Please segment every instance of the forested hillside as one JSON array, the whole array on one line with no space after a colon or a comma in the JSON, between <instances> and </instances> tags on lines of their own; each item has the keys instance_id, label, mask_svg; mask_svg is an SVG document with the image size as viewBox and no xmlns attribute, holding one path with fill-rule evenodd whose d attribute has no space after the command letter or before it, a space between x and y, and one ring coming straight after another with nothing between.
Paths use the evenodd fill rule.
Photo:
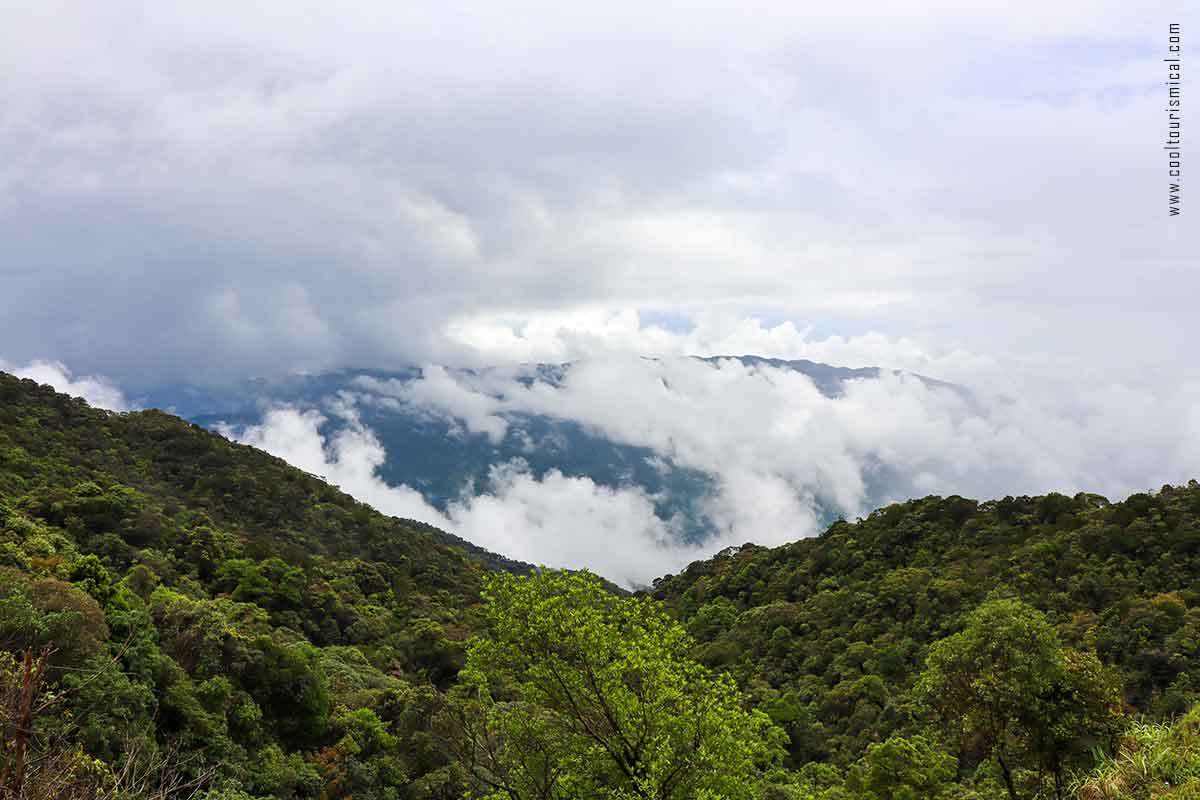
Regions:
<instances>
[{"instance_id":1,"label":"forested hillside","mask_svg":"<svg viewBox=\"0 0 1200 800\"><path fill-rule=\"evenodd\" d=\"M48 710L42 722L102 761L122 763L123 755L170 742L180 763L169 768L195 780L214 764L256 796L316 796L321 786L340 781L348 795L366 786L424 779L436 787L446 763L419 735L429 721L424 709L465 663L464 642L475 625L481 576L490 568L529 569L487 553L464 550L459 540L427 526L383 516L320 480L271 457L158 411L114 414L0 372L0 644L18 654L26 643L54 646L45 680L68 687L74 674L95 675ZM336 749L345 737L382 736L383 726L402 736L389 751L386 770L361 753L361 765ZM0 675L19 676L21 664L0 662Z\"/></svg>"},{"instance_id":2,"label":"forested hillside","mask_svg":"<svg viewBox=\"0 0 1200 800\"><path fill-rule=\"evenodd\" d=\"M428 526L385 517L306 473L158 411L111 414L0 372L0 798L414 799L421 798L764 798L783 800L1200 797L1200 486L1171 487L1112 503L1093 495L1010 498L982 503L951 496L898 504L779 549L744 546L657 581L651 596L623 597L593 578L540 572L473 549Z\"/></svg>"},{"instance_id":3,"label":"forested hillside","mask_svg":"<svg viewBox=\"0 0 1200 800\"><path fill-rule=\"evenodd\" d=\"M750 546L734 549L656 582L653 595L672 608L695 638L700 661L731 673L789 734L791 765L817 760L846 765L891 734L913 734L925 728L928 717L913 690L933 643L961 630L964 616L989 599L1016 598L1043 613L1064 645L1094 655L1113 668L1125 710L1161 720L1186 711L1200 696L1200 487L1195 482L1111 503L1097 495L1019 497L981 503L959 497L921 499L880 509L857 523L836 522L823 536L772 549Z\"/></svg>"}]
</instances>

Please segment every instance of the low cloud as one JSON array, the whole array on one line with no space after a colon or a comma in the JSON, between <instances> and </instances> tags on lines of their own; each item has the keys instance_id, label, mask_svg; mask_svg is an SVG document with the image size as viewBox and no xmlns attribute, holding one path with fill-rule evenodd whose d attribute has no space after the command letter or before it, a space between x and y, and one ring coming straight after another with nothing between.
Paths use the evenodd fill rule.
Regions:
<instances>
[{"instance_id":1,"label":"low cloud","mask_svg":"<svg viewBox=\"0 0 1200 800\"><path fill-rule=\"evenodd\" d=\"M43 384L49 385L59 392L82 398L94 407L115 411L126 411L133 408L120 389L105 377L93 375L74 377L68 366L56 361L34 360L23 366L10 365L0 359L0 370L6 371L21 378L31 379Z\"/></svg>"},{"instance_id":2,"label":"low cloud","mask_svg":"<svg viewBox=\"0 0 1200 800\"><path fill-rule=\"evenodd\" d=\"M316 408L266 407L258 424L220 431L321 477L387 514L426 521L503 555L555 567L590 568L626 586L639 586L727 546L751 542L773 545L817 534L831 514L854 518L884 503L929 494L958 494L981 499L1014 494L1091 491L1117 497L1200 476L1200 383L1152 393L1114 382L1009 380L987 360L963 352L933 357L914 345L871 335L838 341L810 341L804 332L750 323L742 329L751 345L761 336L775 338L778 356L863 352L909 353L913 365L958 366L1012 392L964 391L901 373L848 381L835 397L826 396L801 372L725 359L712 363L681 356L646 358L611 353L582 360L549 377L535 368L515 366L473 371L425 367L421 378L407 382L360 377ZM542 447L525 433L520 420L533 414L578 424L600 438L649 450L657 467L696 470L712 478L711 492L696 505L712 533L703 543L685 542L682 520L657 516L663 498L637 485L610 486L552 469L537 475L521 458L497 464L439 509L411 485L390 486L379 476L388 456L385 446L358 414L367 405L399 414L448 421L459 436L484 436L494 446L514 436L528 448ZM99 375L76 376L61 362L35 361L20 367L0 361L0 367L111 410L127 410L132 406L117 385ZM662 331L653 337L705 336L703 325L685 333Z\"/></svg>"},{"instance_id":3,"label":"low cloud","mask_svg":"<svg viewBox=\"0 0 1200 800\"><path fill-rule=\"evenodd\" d=\"M467 432L486 435L491 442L498 443L503 440L508 430L508 423L504 418L494 413L499 403L487 394L474 391L459 384L443 366L429 365L423 371L422 380L408 384L397 380L381 380L367 376L358 377L355 384L371 393L382 395L385 401L389 399L397 401L411 412L424 412L452 423L461 423ZM460 433L459 429L451 428L452 433Z\"/></svg>"},{"instance_id":4,"label":"low cloud","mask_svg":"<svg viewBox=\"0 0 1200 800\"><path fill-rule=\"evenodd\" d=\"M901 369L982 388L1012 381L996 359L957 347L934 347L919 339L889 336L873 329L852 335L818 335L812 327L800 326L790 320L770 322L758 317L708 311L677 316L672 327L653 321L659 315L630 308L583 307L547 313L494 315L484 314L458 318L446 326L444 336L468 354L470 362L485 365L528 363L559 363L610 358L615 352L638 356L698 356L749 355L790 360L804 359L847 367L883 367Z\"/></svg>"},{"instance_id":5,"label":"low cloud","mask_svg":"<svg viewBox=\"0 0 1200 800\"><path fill-rule=\"evenodd\" d=\"M521 560L561 568L588 568L628 587L641 586L679 566L713 551L715 542L703 547L682 545L672 527L655 516L652 499L639 489L600 487L588 478L569 477L553 470L539 480L519 461L493 466L485 484L450 504L444 514L426 502L419 491L407 486L388 486L376 473L386 458L386 451L372 431L362 426L352 414L337 413L348 425L327 436L321 429L329 418L316 411L277 406L266 411L260 424L236 430L224 425L220 430L225 436L264 450L322 478L386 514L420 520L455 533L487 549Z\"/></svg>"},{"instance_id":6,"label":"low cloud","mask_svg":"<svg viewBox=\"0 0 1200 800\"><path fill-rule=\"evenodd\" d=\"M848 381L840 395L828 398L802 373L726 360L713 364L689 358L648 359L612 356L573 364L561 377L551 382L522 367L459 373L429 368L424 379L408 383L362 380L328 407L348 424L323 430L324 416L312 410L275 409L237 437L327 478L387 513L422 519L505 555L557 567L587 567L626 585L640 585L727 546L751 541L771 545L817 534L828 515L859 516L886 502L931 494L958 494L983 499L1011 494L1092 491L1115 497L1200 476L1200 384L1159 396L1116 384L1057 389L1014 399L933 385L905 373ZM655 498L638 486L605 486L554 471L536 477L521 460L493 465L487 477L439 512L410 486L388 487L376 472L386 459L385 448L353 411L358 403L392 401L396 412L447 418L494 441L520 433L518 416L534 414L580 423L598 437L653 450L656 462L701 471L713 478L713 490L700 506L714 534L701 545L683 544L677 523L655 516Z\"/></svg>"}]
</instances>

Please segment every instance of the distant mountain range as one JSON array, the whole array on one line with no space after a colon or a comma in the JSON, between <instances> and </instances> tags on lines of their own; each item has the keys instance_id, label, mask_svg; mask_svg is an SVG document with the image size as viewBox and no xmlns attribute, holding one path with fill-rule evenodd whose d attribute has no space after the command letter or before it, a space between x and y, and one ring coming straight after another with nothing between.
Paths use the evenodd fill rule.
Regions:
<instances>
[{"instance_id":1,"label":"distant mountain range","mask_svg":"<svg viewBox=\"0 0 1200 800\"><path fill-rule=\"evenodd\" d=\"M358 422L373 432L388 454L377 473L389 485L405 484L420 491L431 505L442 510L465 492L486 483L491 468L519 459L538 480L554 469L569 477L585 477L604 487L640 487L653 499L656 514L663 520L674 520L684 542L702 542L713 533L713 525L703 506L714 490L714 475L663 458L651 448L612 440L596 427L549 413L500 412L507 424L502 437L467 430L452 415L432 414L416 403L360 402L355 404ZM211 430L239 430L259 422L266 407L284 405L304 409L327 409L336 398L361 398L386 385L393 395L427 377L428 369L413 367L395 370L349 368L323 373L252 379L222 390L186 385L164 387L139 399L141 405L170 411ZM714 366L731 359L748 368L768 368L802 373L825 397L840 397L848 381L878 378L885 371L877 367L847 368L805 360L785 360L746 355L696 359ZM445 373L456 380L486 384L497 375L527 387L537 382L560 388L575 368L574 363L526 365L518 368L446 369ZM349 424L346 419L327 412L320 430L327 440ZM967 394L963 388L917 375L925 384ZM818 517L826 524L840 516L832 507L817 507Z\"/></svg>"},{"instance_id":2,"label":"distant mountain range","mask_svg":"<svg viewBox=\"0 0 1200 800\"><path fill-rule=\"evenodd\" d=\"M79 763L117 789L105 796L145 797L141 785L179 785L181 770L196 770L210 798L467 797L472 752L445 710L472 686L459 678L472 642L486 642L496 616L480 602L483 583L495 571L531 572L531 567L470 546L443 530L384 514L282 460L157 411L113 413L0 371L0 661L10 686L21 688L18 656L44 676L28 690L0 692L0 717L28 714L30 759L0 750L0 776L25 768L25 787L72 785L57 797L97 800L91 780L76 783ZM781 750L768 778L774 784L753 797L879 799L902 776L909 797L1002 798L995 756L974 744L987 734L954 727L964 720L978 727L990 702L985 693L957 693L948 718L924 686L951 674L996 676L985 688L1020 708L1005 757L1026 791L1016 797L1152 797L1142 787L1164 788L1158 800L1193 800L1200 796L1200 485L1194 481L1114 502L1083 492L977 501L936 495L879 509L817 535L775 547L733 546L654 579L646 596L627 605L587 589L569 596L532 595L601 644L599 669L578 670L574 638L554 663L577 671L570 686L599 673L606 691L675 691L676 681L629 681L670 657L678 674L720 676L738 700L779 726L772 738ZM526 731L575 730L548 701L509 703L498 740L521 742ZM645 645L630 657L625 630L648 623L668 636L674 655ZM311 383L324 388L361 387L353 371ZM776 373L755 378L786 384L789 391L813 391ZM677 701L652 699L656 715L675 711ZM522 725L517 714L551 720L548 727ZM136 758L155 756L135 773L125 766Z\"/></svg>"}]
</instances>

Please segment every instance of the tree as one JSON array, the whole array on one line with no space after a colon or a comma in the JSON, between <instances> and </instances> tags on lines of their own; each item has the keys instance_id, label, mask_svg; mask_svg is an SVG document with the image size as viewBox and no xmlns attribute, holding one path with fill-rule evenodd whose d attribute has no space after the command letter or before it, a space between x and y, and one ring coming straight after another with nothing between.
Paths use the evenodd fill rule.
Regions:
<instances>
[{"instance_id":1,"label":"tree","mask_svg":"<svg viewBox=\"0 0 1200 800\"><path fill-rule=\"evenodd\" d=\"M306 642L283 642L269 636L260 636L253 643L252 660L241 677L246 688L260 707L281 741L297 747L317 744L325 732L331 708L328 681L321 666L319 650Z\"/></svg>"},{"instance_id":2,"label":"tree","mask_svg":"<svg viewBox=\"0 0 1200 800\"><path fill-rule=\"evenodd\" d=\"M0 800L184 800L212 779L216 767L196 765L194 756L181 755L171 742L159 747L133 725L123 729L110 722L104 734L123 738L117 748L123 755L108 762L97 758L78 741L89 737L77 722L79 707L96 706L97 697L81 704L75 703L89 691L103 697L105 690L126 677L117 669L118 659L93 661L87 669L70 672L66 683L55 685L48 675L53 666L54 646L49 644L35 654L29 647L17 655L0 649ZM114 715L123 715L121 704L130 700L130 691L107 699L115 702ZM84 719L83 729L96 721ZM74 714L67 708L75 704Z\"/></svg>"},{"instance_id":3,"label":"tree","mask_svg":"<svg viewBox=\"0 0 1200 800\"><path fill-rule=\"evenodd\" d=\"M952 783L955 777L957 763L954 757L937 749L921 735L909 738L894 736L884 742L869 745L865 754L850 771L848 785L861 796L873 800L920 800L935 797Z\"/></svg>"},{"instance_id":4,"label":"tree","mask_svg":"<svg viewBox=\"0 0 1200 800\"><path fill-rule=\"evenodd\" d=\"M485 613L493 637L472 639L458 701L446 717L453 752L469 766L482 789L512 800L572 798L748 798L757 796L763 769L781 759L783 735L762 712L744 710L742 697L730 677L714 674L687 656L693 642L683 629L647 598L620 598L606 591L594 575L542 573L526 577L498 575L485 582Z\"/></svg>"},{"instance_id":5,"label":"tree","mask_svg":"<svg viewBox=\"0 0 1200 800\"><path fill-rule=\"evenodd\" d=\"M1102 749L1114 742L1123 729L1125 721L1121 713L1121 695L1118 679L1099 660L1094 654L1064 649L1056 678L1045 693L1031 701L1021 722L1026 733L1029 751L1044 772L1048 772L1053 780L1054 796L1060 800L1065 796L1067 767L1072 760L1080 760L1098 746Z\"/></svg>"},{"instance_id":6,"label":"tree","mask_svg":"<svg viewBox=\"0 0 1200 800\"><path fill-rule=\"evenodd\" d=\"M20 665L7 653L0 654L0 724L3 728L3 735L0 739L0 796L22 797L25 784L31 735L36 721L53 705L56 699L53 695L43 698L41 689L53 649L48 645L36 657L31 649L26 649L22 654Z\"/></svg>"},{"instance_id":7,"label":"tree","mask_svg":"<svg viewBox=\"0 0 1200 800\"><path fill-rule=\"evenodd\" d=\"M1113 679L1094 657L1066 649L1042 613L1014 598L987 601L968 616L965 629L934 644L929 651L924 672L918 682L917 695L958 745L961 757L974 745L982 757L994 757L1011 800L1018 800L1014 771L1023 756L1053 778L1055 798L1062 798L1064 772L1069 757L1114 734L1119 727L1119 695Z\"/></svg>"}]
</instances>

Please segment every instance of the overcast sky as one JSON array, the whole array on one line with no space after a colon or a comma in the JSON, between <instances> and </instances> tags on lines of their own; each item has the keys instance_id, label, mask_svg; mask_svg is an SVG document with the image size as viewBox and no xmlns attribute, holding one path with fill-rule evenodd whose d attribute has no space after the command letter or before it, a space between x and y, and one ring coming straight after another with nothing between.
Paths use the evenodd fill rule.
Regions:
<instances>
[{"instance_id":1,"label":"overcast sky","mask_svg":"<svg viewBox=\"0 0 1200 800\"><path fill-rule=\"evenodd\" d=\"M1177 2L644 3L314 2L75 2L0 2L0 356L12 365L50 358L134 390L173 380L213 381L300 369L572 358L595 351L814 354L840 363L951 367L938 377L969 378L980 365L1037 375L1070 375L1165 390L1198 377L1200 205L1167 219L1163 66L1169 21L1200 37L1200 21Z\"/></svg>"}]
</instances>

